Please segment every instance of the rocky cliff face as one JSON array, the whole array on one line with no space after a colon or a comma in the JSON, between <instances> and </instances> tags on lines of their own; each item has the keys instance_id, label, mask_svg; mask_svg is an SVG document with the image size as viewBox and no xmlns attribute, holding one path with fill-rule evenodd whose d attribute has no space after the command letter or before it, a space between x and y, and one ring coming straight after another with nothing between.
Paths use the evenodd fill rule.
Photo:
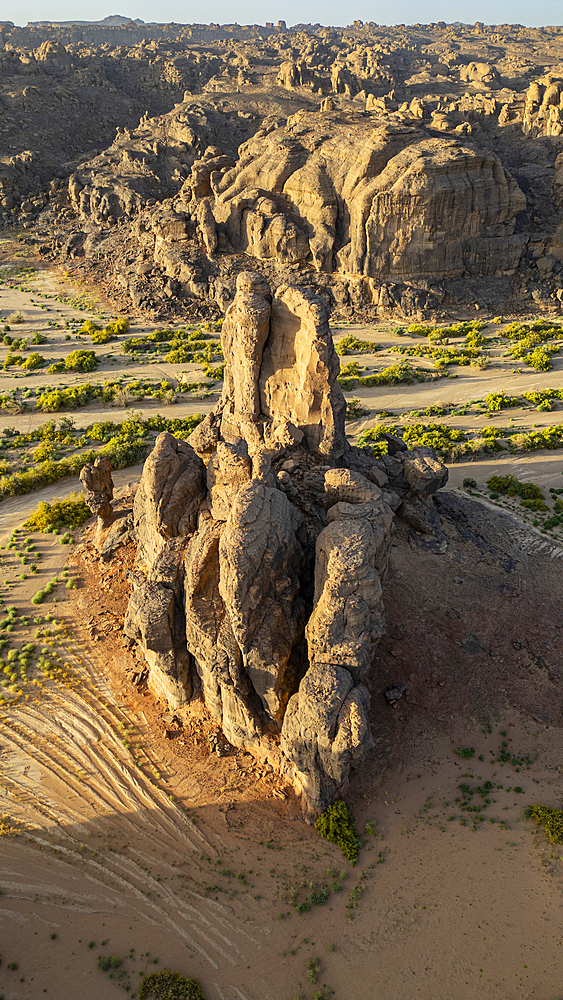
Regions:
<instances>
[{"instance_id":1,"label":"rocky cliff face","mask_svg":"<svg viewBox=\"0 0 563 1000\"><path fill-rule=\"evenodd\" d=\"M444 467L424 448L377 460L368 452L349 448L344 433L344 401L337 380L339 368L328 326L326 303L306 289L285 284L273 294L260 274L242 273L223 327L222 344L226 362L224 389L219 405L184 443L162 433L145 465L134 508L137 553L125 632L138 643L149 666L149 686L173 707L200 694L232 744L254 748L288 775L302 795L305 813L315 815L345 787L351 765L371 746L368 692L364 682L374 665L378 641L385 631L382 588L395 509L432 524L432 494L448 478Z\"/></svg>"},{"instance_id":2,"label":"rocky cliff face","mask_svg":"<svg viewBox=\"0 0 563 1000\"><path fill-rule=\"evenodd\" d=\"M522 235L514 236L516 216L525 209L525 198L494 152L452 137L436 138L406 121L391 123L381 116L354 116L322 111L296 114L281 127L253 137L240 147L236 164L219 167L211 174L209 190L199 192L191 177L177 195L197 225L200 218L213 219L218 232L233 248L259 258L275 258L284 263L309 262L321 271L380 278L450 278L465 273L487 275L506 273L518 265L525 241ZM207 213L202 212L202 200L210 207Z\"/></svg>"}]
</instances>

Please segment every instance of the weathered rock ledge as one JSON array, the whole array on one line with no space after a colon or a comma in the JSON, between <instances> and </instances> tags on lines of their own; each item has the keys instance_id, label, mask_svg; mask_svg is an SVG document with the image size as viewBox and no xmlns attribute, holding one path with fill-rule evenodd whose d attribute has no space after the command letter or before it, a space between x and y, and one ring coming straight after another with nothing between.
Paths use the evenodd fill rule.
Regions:
<instances>
[{"instance_id":1,"label":"weathered rock ledge","mask_svg":"<svg viewBox=\"0 0 563 1000\"><path fill-rule=\"evenodd\" d=\"M378 641L385 631L382 592L395 511L419 530L432 532L436 519L431 495L447 480L447 471L428 449L404 450L403 442L390 441L392 454L376 460L369 450L350 449L344 433L345 404L337 379L339 365L332 341L324 300L301 288L283 285L274 294L261 276L243 272L223 327L222 344L226 361L224 389L220 402L185 442L161 433L145 466L133 509L137 551L125 631L140 647L149 667L149 688L174 707L200 695L232 745L252 748L287 775L301 794L305 814L316 815L345 789L350 769L372 744L366 678L374 666Z\"/></svg>"}]
</instances>

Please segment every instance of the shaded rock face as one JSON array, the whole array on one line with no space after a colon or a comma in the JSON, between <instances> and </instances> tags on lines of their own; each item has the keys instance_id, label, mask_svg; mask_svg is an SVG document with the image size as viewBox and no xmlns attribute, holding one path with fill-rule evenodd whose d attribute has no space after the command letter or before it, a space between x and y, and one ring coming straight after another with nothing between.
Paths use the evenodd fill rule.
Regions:
<instances>
[{"instance_id":1,"label":"shaded rock face","mask_svg":"<svg viewBox=\"0 0 563 1000\"><path fill-rule=\"evenodd\" d=\"M304 289L283 285L274 296L262 277L244 272L224 323L225 388L219 405L185 442L161 433L144 468L134 507L137 554L125 631L141 647L149 667L149 686L173 708L199 693L233 745L249 747L282 769L301 794L305 813L314 817L345 789L350 768L373 745L368 716L370 697L366 685L385 626L382 591L395 510L418 505L431 517L433 492L446 480L445 468L424 448L382 461L345 444L343 398L336 380L339 368L329 331L325 304ZM282 464L301 471L293 479Z\"/></svg>"},{"instance_id":2,"label":"shaded rock face","mask_svg":"<svg viewBox=\"0 0 563 1000\"><path fill-rule=\"evenodd\" d=\"M139 642L149 665L152 688L157 695L176 705L187 701L191 694L191 681L185 633L181 586L180 560L183 546L197 524L198 509L205 492L205 467L190 445L165 432L158 436L153 451L145 463L133 510L137 552L133 574L134 588L123 629L128 637Z\"/></svg>"}]
</instances>

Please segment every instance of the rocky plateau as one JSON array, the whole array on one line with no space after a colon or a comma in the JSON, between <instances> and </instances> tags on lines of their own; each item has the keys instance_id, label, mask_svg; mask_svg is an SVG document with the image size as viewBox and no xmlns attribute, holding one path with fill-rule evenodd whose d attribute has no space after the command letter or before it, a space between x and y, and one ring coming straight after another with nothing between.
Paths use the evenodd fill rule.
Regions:
<instances>
[{"instance_id":1,"label":"rocky plateau","mask_svg":"<svg viewBox=\"0 0 563 1000\"><path fill-rule=\"evenodd\" d=\"M335 316L359 319L390 315L445 316L455 311L560 311L563 297L563 41L561 29L433 23L390 28L358 21L344 29L310 25L168 25L113 19L95 24L0 23L0 224L22 226L48 259L79 258L88 271L103 278L123 305L158 315L178 311L219 316L234 299L237 274L251 266L275 287L298 275L300 284L325 295Z\"/></svg>"}]
</instances>

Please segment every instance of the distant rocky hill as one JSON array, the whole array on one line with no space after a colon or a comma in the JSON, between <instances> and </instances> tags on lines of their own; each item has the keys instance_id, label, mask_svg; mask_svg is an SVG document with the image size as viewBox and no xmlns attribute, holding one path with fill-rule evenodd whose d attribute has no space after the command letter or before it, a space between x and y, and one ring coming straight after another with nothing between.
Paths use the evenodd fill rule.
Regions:
<instances>
[{"instance_id":1,"label":"distant rocky hill","mask_svg":"<svg viewBox=\"0 0 563 1000\"><path fill-rule=\"evenodd\" d=\"M102 262L109 283L137 307L159 312L175 306L201 313L223 312L234 296L236 274L248 267L248 258L275 286L298 270L300 282L324 291L339 316L443 314L466 310L560 311L563 298L563 29L508 25L419 25L389 28L358 21L344 30L314 25L149 25L116 16L101 22L16 25L0 22L0 223L21 224L40 242L46 256L81 256L94 268Z\"/></svg>"}]
</instances>

